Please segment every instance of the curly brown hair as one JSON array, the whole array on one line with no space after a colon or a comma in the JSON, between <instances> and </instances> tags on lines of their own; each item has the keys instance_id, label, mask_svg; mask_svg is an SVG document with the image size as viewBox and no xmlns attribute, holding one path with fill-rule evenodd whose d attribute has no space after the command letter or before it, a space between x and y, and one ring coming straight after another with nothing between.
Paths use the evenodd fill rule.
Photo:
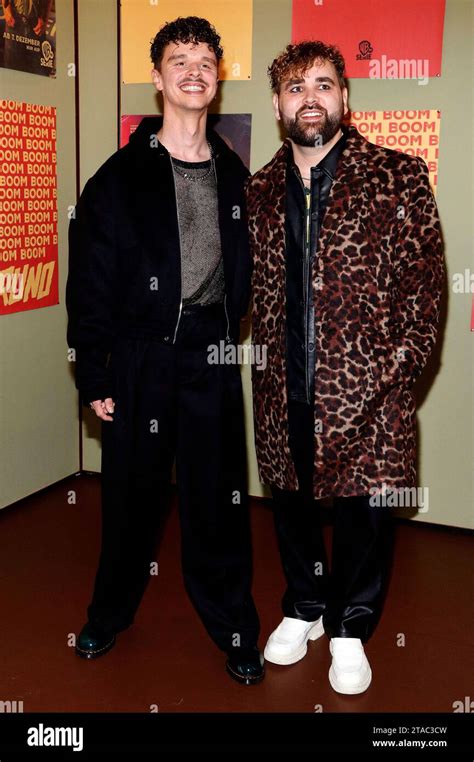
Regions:
<instances>
[{"instance_id":1,"label":"curly brown hair","mask_svg":"<svg viewBox=\"0 0 474 762\"><path fill-rule=\"evenodd\" d=\"M188 17L179 17L173 21L165 24L159 31L151 42L150 51L150 56L155 68L159 69L162 60L165 47L170 43L181 43L186 44L191 43L195 44L204 43L208 45L216 55L217 63L223 58L223 49L220 45L221 39L215 28L208 20L194 16Z\"/></svg>"},{"instance_id":2,"label":"curly brown hair","mask_svg":"<svg viewBox=\"0 0 474 762\"><path fill-rule=\"evenodd\" d=\"M329 61L334 65L341 89L346 86L344 75L345 69L345 61L337 46L327 45L320 41L304 41L296 44L289 44L281 54L272 62L267 71L273 92L279 93L282 81L294 77L300 77L317 61Z\"/></svg>"}]
</instances>

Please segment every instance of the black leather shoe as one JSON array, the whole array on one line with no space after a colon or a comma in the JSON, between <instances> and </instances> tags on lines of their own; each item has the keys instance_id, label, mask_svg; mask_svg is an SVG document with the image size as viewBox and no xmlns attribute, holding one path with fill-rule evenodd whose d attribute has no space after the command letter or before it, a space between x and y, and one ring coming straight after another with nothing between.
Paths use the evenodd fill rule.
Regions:
<instances>
[{"instance_id":1,"label":"black leather shoe","mask_svg":"<svg viewBox=\"0 0 474 762\"><path fill-rule=\"evenodd\" d=\"M77 639L75 648L76 654L84 658L91 659L100 657L109 651L115 645L115 634L105 631L98 626L91 623L87 622L82 629Z\"/></svg>"},{"instance_id":2,"label":"black leather shoe","mask_svg":"<svg viewBox=\"0 0 474 762\"><path fill-rule=\"evenodd\" d=\"M228 659L225 666L228 674L236 681L246 685L250 685L255 684L263 680L265 673L263 656L259 652L258 648L237 648L237 647L228 652Z\"/></svg>"}]
</instances>

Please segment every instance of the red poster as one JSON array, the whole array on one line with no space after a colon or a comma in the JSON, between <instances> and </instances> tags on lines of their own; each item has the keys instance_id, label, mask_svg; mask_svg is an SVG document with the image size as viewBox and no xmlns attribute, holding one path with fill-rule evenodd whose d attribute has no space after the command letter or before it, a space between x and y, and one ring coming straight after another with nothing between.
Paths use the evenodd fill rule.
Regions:
<instances>
[{"instance_id":1,"label":"red poster","mask_svg":"<svg viewBox=\"0 0 474 762\"><path fill-rule=\"evenodd\" d=\"M0 99L0 314L8 314L58 304L58 247L57 224L56 150L56 111L54 107Z\"/></svg>"},{"instance_id":2,"label":"red poster","mask_svg":"<svg viewBox=\"0 0 474 762\"><path fill-rule=\"evenodd\" d=\"M292 42L314 39L339 46L346 62L346 71L348 78L368 77L394 79L415 78L420 80L441 75L441 64L445 0L293 0L293 25Z\"/></svg>"}]
</instances>

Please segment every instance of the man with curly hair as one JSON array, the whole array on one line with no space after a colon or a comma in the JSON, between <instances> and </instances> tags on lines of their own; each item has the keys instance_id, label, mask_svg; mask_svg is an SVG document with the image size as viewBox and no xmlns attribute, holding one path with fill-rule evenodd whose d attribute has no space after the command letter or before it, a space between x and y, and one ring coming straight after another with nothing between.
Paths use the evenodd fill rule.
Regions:
<instances>
[{"instance_id":1,"label":"man with curly hair","mask_svg":"<svg viewBox=\"0 0 474 762\"><path fill-rule=\"evenodd\" d=\"M436 338L443 273L440 226L426 166L423 160L373 145L342 120L348 111L348 95L344 77L344 61L338 49L317 40L288 46L269 68L275 115L288 135L274 158L249 181L248 207L253 265L252 341L267 348L267 368L252 374L256 447L261 481L271 486L276 530L287 587L282 602L284 618L268 640L263 656L275 664L290 665L306 656L307 642L328 634L332 661L328 679L333 689L344 694L358 694L368 689L373 675L363 645L370 638L382 609L391 556L392 525L387 492L410 489L416 484L415 402L412 387L432 351ZM333 539L330 571L320 524L320 506L314 503L324 498L333 500Z\"/></svg>"},{"instance_id":2,"label":"man with curly hair","mask_svg":"<svg viewBox=\"0 0 474 762\"><path fill-rule=\"evenodd\" d=\"M251 593L251 554L246 486L246 457L240 369L238 365L209 363L209 347L237 344L241 318L247 313L251 267L243 185L249 174L240 159L214 131L206 129L208 107L217 95L219 63L223 54L218 33L205 19L189 16L164 25L151 43L152 80L163 101L163 118L145 118L124 148L115 153L86 184L70 227L70 266L67 291L69 345L76 349L76 383L85 404L89 403L102 422L102 550L87 622L77 639L76 652L85 659L100 656L114 646L116 634L131 625L154 565L154 544L158 520L163 511L174 457L176 461L184 583L189 595L211 638L227 654L226 669L234 679L249 686L264 678L263 658L258 650L259 621ZM163 602L164 611L173 605Z\"/></svg>"}]
</instances>

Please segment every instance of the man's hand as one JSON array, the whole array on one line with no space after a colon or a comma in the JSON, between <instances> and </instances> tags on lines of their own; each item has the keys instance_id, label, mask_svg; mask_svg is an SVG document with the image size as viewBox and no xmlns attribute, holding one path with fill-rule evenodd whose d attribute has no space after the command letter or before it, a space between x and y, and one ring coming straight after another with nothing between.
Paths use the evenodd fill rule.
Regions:
<instances>
[{"instance_id":1,"label":"man's hand","mask_svg":"<svg viewBox=\"0 0 474 762\"><path fill-rule=\"evenodd\" d=\"M4 8L4 16L6 23L9 27L14 27L15 25L15 19L10 5L9 5L5 7Z\"/></svg>"},{"instance_id":2,"label":"man's hand","mask_svg":"<svg viewBox=\"0 0 474 762\"><path fill-rule=\"evenodd\" d=\"M109 414L113 414L114 410L115 404L112 398L108 398L104 400L97 400L90 403L90 406L94 411L98 417L105 421L113 421L113 419Z\"/></svg>"},{"instance_id":3,"label":"man's hand","mask_svg":"<svg viewBox=\"0 0 474 762\"><path fill-rule=\"evenodd\" d=\"M38 17L37 25L33 28L34 33L38 36L40 36L45 26L45 22L42 18Z\"/></svg>"}]
</instances>

